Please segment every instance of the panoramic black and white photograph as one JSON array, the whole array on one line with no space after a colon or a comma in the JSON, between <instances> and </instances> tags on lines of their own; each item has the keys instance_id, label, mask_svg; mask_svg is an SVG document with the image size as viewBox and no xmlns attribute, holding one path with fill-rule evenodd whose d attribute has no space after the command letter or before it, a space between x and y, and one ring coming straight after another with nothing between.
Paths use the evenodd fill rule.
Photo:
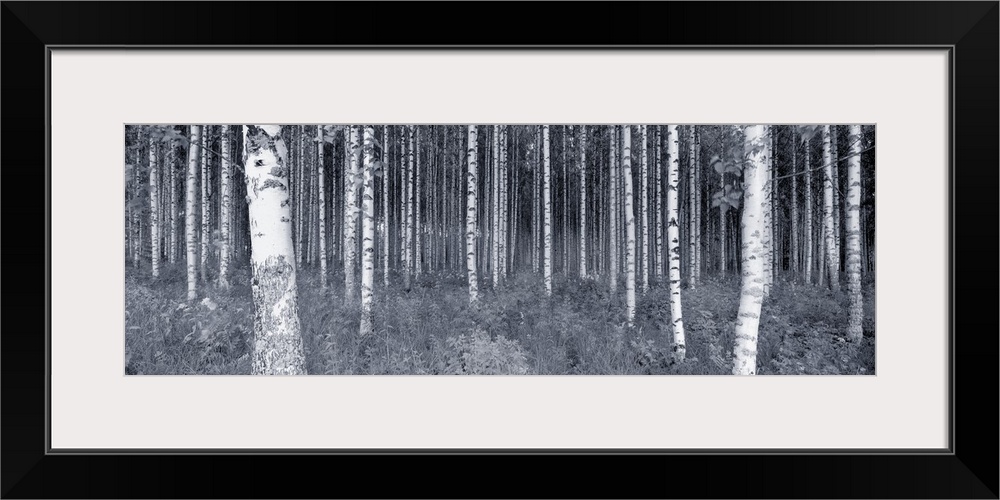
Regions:
<instances>
[{"instance_id":1,"label":"panoramic black and white photograph","mask_svg":"<svg viewBox=\"0 0 1000 500\"><path fill-rule=\"evenodd\" d=\"M875 125L838 124L575 124L262 124L130 124L124 126L124 370L127 375L875 375Z\"/></svg>"}]
</instances>

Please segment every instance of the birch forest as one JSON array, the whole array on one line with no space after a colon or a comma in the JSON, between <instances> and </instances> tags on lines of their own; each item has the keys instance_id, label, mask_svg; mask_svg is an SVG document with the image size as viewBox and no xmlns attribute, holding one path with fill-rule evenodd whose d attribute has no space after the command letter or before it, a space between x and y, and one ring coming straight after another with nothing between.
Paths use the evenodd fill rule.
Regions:
<instances>
[{"instance_id":1,"label":"birch forest","mask_svg":"<svg viewBox=\"0 0 1000 500\"><path fill-rule=\"evenodd\" d=\"M131 375L180 374L339 374L660 375L874 375L875 369L875 127L871 125L714 125L542 124L520 125L201 125L126 125L124 159L125 373Z\"/></svg>"}]
</instances>

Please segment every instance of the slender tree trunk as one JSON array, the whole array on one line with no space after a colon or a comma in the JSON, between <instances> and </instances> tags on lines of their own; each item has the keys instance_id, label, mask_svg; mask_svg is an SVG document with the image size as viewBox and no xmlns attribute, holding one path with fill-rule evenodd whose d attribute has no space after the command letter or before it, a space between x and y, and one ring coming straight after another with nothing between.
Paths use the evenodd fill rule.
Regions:
<instances>
[{"instance_id":1,"label":"slender tree trunk","mask_svg":"<svg viewBox=\"0 0 1000 500\"><path fill-rule=\"evenodd\" d=\"M151 272L154 279L158 278L159 274L160 242L159 199L159 169L157 163L157 150L154 138L150 128L149 145L149 177L150 221L151 249Z\"/></svg>"},{"instance_id":2,"label":"slender tree trunk","mask_svg":"<svg viewBox=\"0 0 1000 500\"><path fill-rule=\"evenodd\" d=\"M813 257L814 240L813 239L813 214L812 181L813 173L811 167L811 145L809 139L803 139L805 153L804 164L804 189L805 193L804 204L804 226L803 233L805 236L805 241L804 248L805 252L803 264L804 266L804 281L808 284L812 284L812 271L814 266Z\"/></svg>"},{"instance_id":3,"label":"slender tree trunk","mask_svg":"<svg viewBox=\"0 0 1000 500\"><path fill-rule=\"evenodd\" d=\"M831 148L830 129L829 125L823 125L823 132L824 189L824 222L823 226L825 250L825 260L827 269L830 274L830 286L832 290L839 291L839 265L834 233L834 215L832 167Z\"/></svg>"},{"instance_id":4,"label":"slender tree trunk","mask_svg":"<svg viewBox=\"0 0 1000 500\"><path fill-rule=\"evenodd\" d=\"M303 152L303 142L305 134L305 126L298 127L297 141L292 145L297 147L297 172L295 177L297 182L295 200L296 198L296 263L301 265L302 261L304 237L303 238L304 226L303 220L305 215L303 206L304 198L305 174Z\"/></svg>"},{"instance_id":5,"label":"slender tree trunk","mask_svg":"<svg viewBox=\"0 0 1000 500\"><path fill-rule=\"evenodd\" d=\"M383 262L384 266L383 273L383 284L386 289L389 285L389 268L390 254L389 235L390 223L389 200L389 164L389 126L384 124L383 128L382 153L381 174L382 190L382 215L383 219L382 230Z\"/></svg>"},{"instance_id":6,"label":"slender tree trunk","mask_svg":"<svg viewBox=\"0 0 1000 500\"><path fill-rule=\"evenodd\" d=\"M694 163L694 186L692 191L695 201L694 214L695 226L694 224L695 258L695 263L694 270L696 282L700 281L703 258L702 257L702 227L703 223L702 210L703 203L702 198L701 167L701 149L700 134L696 126L694 126L695 130Z\"/></svg>"},{"instance_id":7,"label":"slender tree trunk","mask_svg":"<svg viewBox=\"0 0 1000 500\"><path fill-rule=\"evenodd\" d=\"M188 166L185 185L185 228L186 250L187 282L187 300L192 301L197 298L196 287L197 277L196 272L197 246L196 220L195 216L197 195L196 190L200 153L199 149L201 133L201 126L191 125L191 135L188 152Z\"/></svg>"},{"instance_id":8,"label":"slender tree trunk","mask_svg":"<svg viewBox=\"0 0 1000 500\"><path fill-rule=\"evenodd\" d=\"M291 235L291 218L287 180L288 171L286 146L281 137L281 127L273 125L244 125L244 161L251 230L252 279L252 292L254 303L254 339L252 373L260 375L299 375L306 374L303 341L301 336L297 305L296 276Z\"/></svg>"},{"instance_id":9,"label":"slender tree trunk","mask_svg":"<svg viewBox=\"0 0 1000 500\"><path fill-rule=\"evenodd\" d=\"M863 333L862 328L863 312L861 282L861 243L860 220L860 206L862 197L861 182L861 126L852 124L849 128L848 142L850 154L847 167L847 182L848 186L846 196L847 210L846 214L847 248L846 260L849 304L848 338L853 342L861 342Z\"/></svg>"},{"instance_id":10,"label":"slender tree trunk","mask_svg":"<svg viewBox=\"0 0 1000 500\"><path fill-rule=\"evenodd\" d=\"M772 280L773 266L773 247L772 204L771 178L773 168L772 143L770 133L771 128L767 127L763 141L764 148L763 157L763 171L759 173L763 178L763 219L764 229L762 237L762 243L764 251L764 259L763 292L765 297L769 296Z\"/></svg>"},{"instance_id":11,"label":"slender tree trunk","mask_svg":"<svg viewBox=\"0 0 1000 500\"><path fill-rule=\"evenodd\" d=\"M476 257L477 240L476 236L477 222L477 205L478 177L477 173L478 153L478 147L477 126L469 124L468 129L467 160L468 167L467 182L466 240L466 248L467 256L466 260L468 276L470 303L475 303L478 299L478 293Z\"/></svg>"},{"instance_id":12,"label":"slender tree trunk","mask_svg":"<svg viewBox=\"0 0 1000 500\"><path fill-rule=\"evenodd\" d=\"M175 264L178 258L178 197L179 193L176 187L176 155L177 141L174 139L169 142L169 150L167 159L168 163L168 175L170 204L169 213L170 235L169 252L168 250L170 264ZM175 129L171 128L172 132Z\"/></svg>"},{"instance_id":13,"label":"slender tree trunk","mask_svg":"<svg viewBox=\"0 0 1000 500\"><path fill-rule=\"evenodd\" d=\"M544 228L544 281L546 294L552 296L552 260L553 256L552 239L552 210L551 187L550 144L550 127L543 124L542 129L543 144L542 148L543 158L543 184Z\"/></svg>"},{"instance_id":14,"label":"slender tree trunk","mask_svg":"<svg viewBox=\"0 0 1000 500\"><path fill-rule=\"evenodd\" d=\"M618 239L619 231L617 221L618 223L617 177L618 179L617 164L618 157L617 148L617 126L609 126L610 148L610 220L609 233L610 231L609 245L610 269L609 284L611 292L615 293L617 289L618 273Z\"/></svg>"},{"instance_id":15,"label":"slender tree trunk","mask_svg":"<svg viewBox=\"0 0 1000 500\"><path fill-rule=\"evenodd\" d=\"M694 195L695 187L695 128L692 124L689 129L688 176L688 217L688 284L689 288L693 289L697 286L696 273L696 249L697 245L696 236L697 221L695 215L696 200Z\"/></svg>"},{"instance_id":16,"label":"slender tree trunk","mask_svg":"<svg viewBox=\"0 0 1000 500\"><path fill-rule=\"evenodd\" d=\"M797 281L800 270L799 265L798 222L797 192L798 188L797 177L798 179L797 160L796 154L797 146L796 135L794 127L789 129L791 136L790 143L791 141L792 162L791 169L792 173L791 178L791 227L790 240L791 266L794 279Z\"/></svg>"},{"instance_id":17,"label":"slender tree trunk","mask_svg":"<svg viewBox=\"0 0 1000 500\"><path fill-rule=\"evenodd\" d=\"M623 149L622 164L624 183L624 212L626 231L626 315L629 326L634 326L636 302L636 240L635 221L633 203L633 182L631 166L631 126L625 125L622 130L622 145Z\"/></svg>"},{"instance_id":18,"label":"slender tree trunk","mask_svg":"<svg viewBox=\"0 0 1000 500\"><path fill-rule=\"evenodd\" d=\"M499 199L499 141L500 129L499 125L494 125L492 129L492 154L491 177L492 190L491 201L491 223L492 227L491 231L491 264L492 284L495 289L499 281L499 233L500 229L499 206L500 206Z\"/></svg>"},{"instance_id":19,"label":"slender tree trunk","mask_svg":"<svg viewBox=\"0 0 1000 500\"><path fill-rule=\"evenodd\" d=\"M657 125L655 128L655 151L654 162L655 178L655 198L656 202L655 235L656 242L655 257L655 276L660 280L664 275L663 240L663 203L662 174L663 164L661 152L661 126Z\"/></svg>"},{"instance_id":20,"label":"slender tree trunk","mask_svg":"<svg viewBox=\"0 0 1000 500\"><path fill-rule=\"evenodd\" d=\"M355 272L357 260L357 223L359 210L357 196L360 181L358 161L359 139L359 126L353 125L344 131L349 135L345 152L344 198L345 202L344 213L344 241L343 245L345 281L345 304L352 304L357 296L357 288L355 278Z\"/></svg>"},{"instance_id":21,"label":"slender tree trunk","mask_svg":"<svg viewBox=\"0 0 1000 500\"><path fill-rule=\"evenodd\" d=\"M374 333L373 299L375 255L374 176L375 165L374 146L374 126L364 126L364 137L363 154L364 162L362 208L363 215L362 226L362 266L360 335L363 337Z\"/></svg>"},{"instance_id":22,"label":"slender tree trunk","mask_svg":"<svg viewBox=\"0 0 1000 500\"><path fill-rule=\"evenodd\" d=\"M414 234L414 263L413 261L414 274L417 278L421 275L423 258L422 251L423 238L422 209L421 177L422 171L420 131L420 127L415 127L415 157L416 157L414 174L414 222L413 226Z\"/></svg>"},{"instance_id":23,"label":"slender tree trunk","mask_svg":"<svg viewBox=\"0 0 1000 500\"><path fill-rule=\"evenodd\" d=\"M220 193L221 200L220 209L220 226L221 235L220 268L218 282L219 287L223 289L229 289L228 276L228 270L230 259L230 249L229 245L230 233L229 221L230 217L231 195L231 164L228 126L223 125L220 139L221 144Z\"/></svg>"},{"instance_id":24,"label":"slender tree trunk","mask_svg":"<svg viewBox=\"0 0 1000 500\"><path fill-rule=\"evenodd\" d=\"M586 153L587 143L586 126L581 124L579 146L580 156L580 164L579 168L580 178L580 188L579 192L580 198L579 212L580 216L579 221L580 240L579 261L579 274L580 278L584 278L588 276L587 260L587 224L588 220L587 205L587 176Z\"/></svg>"},{"instance_id":25,"label":"slender tree trunk","mask_svg":"<svg viewBox=\"0 0 1000 500\"><path fill-rule=\"evenodd\" d=\"M686 349L681 297L681 264L679 232L680 226L680 220L678 214L678 190L680 181L679 170L679 134L676 125L668 125L668 134L667 139L669 163L667 170L667 234L669 261L668 265L670 302L673 337L674 360L681 363L685 359Z\"/></svg>"},{"instance_id":26,"label":"slender tree trunk","mask_svg":"<svg viewBox=\"0 0 1000 500\"><path fill-rule=\"evenodd\" d=\"M208 187L210 178L209 171L210 166L209 157L207 151L209 146L210 126L204 126L202 138L203 145L201 152L201 227L200 233L201 251L199 264L201 282L207 283L206 270L206 265L210 247L210 221L209 214L210 212Z\"/></svg>"},{"instance_id":27,"label":"slender tree trunk","mask_svg":"<svg viewBox=\"0 0 1000 500\"><path fill-rule=\"evenodd\" d=\"M563 126L562 149L563 176L562 189L563 204L562 211L562 265L564 276L568 276L569 264L569 226L568 211L569 187L568 182L570 162L569 150L567 146L568 141L568 137L572 132L572 126Z\"/></svg>"},{"instance_id":28,"label":"slender tree trunk","mask_svg":"<svg viewBox=\"0 0 1000 500\"><path fill-rule=\"evenodd\" d=\"M741 258L742 264L742 279L740 301L735 330L734 362L733 375L753 375L757 373L756 363L758 331L761 307L765 283L764 278L765 252L763 239L764 227L764 188L766 184L767 155L766 150L767 126L746 126L745 131L746 149L751 151L743 170L744 183L743 188L744 197L743 212L741 224L742 242Z\"/></svg>"},{"instance_id":29,"label":"slender tree trunk","mask_svg":"<svg viewBox=\"0 0 1000 500\"><path fill-rule=\"evenodd\" d=\"M719 267L720 277L725 278L727 271L728 258L727 253L728 236L727 235L727 215L726 217L727 208L724 204L719 206L719 236L720 240L719 251L720 249ZM726 173L724 171L720 173L719 187L721 192L725 192L726 180ZM724 162L725 156L725 149L722 138L720 140L720 161ZM719 135L722 137L725 130L724 126L720 126Z\"/></svg>"},{"instance_id":30,"label":"slender tree trunk","mask_svg":"<svg viewBox=\"0 0 1000 500\"><path fill-rule=\"evenodd\" d=\"M642 216L641 221L642 255L641 264L642 271L641 278L641 285L643 293L647 292L649 287L649 268L650 264L649 253L649 214L648 191L648 168L647 164L648 156L648 136L647 126L643 125L640 128L642 137L641 150L640 186L641 194L641 212Z\"/></svg>"},{"instance_id":31,"label":"slender tree trunk","mask_svg":"<svg viewBox=\"0 0 1000 500\"><path fill-rule=\"evenodd\" d=\"M841 254L841 198L839 170L838 134L836 125L831 125L831 177L833 185L833 228L835 253L838 265L840 264ZM838 276L839 283L839 267L834 271L834 275Z\"/></svg>"},{"instance_id":32,"label":"slender tree trunk","mask_svg":"<svg viewBox=\"0 0 1000 500\"><path fill-rule=\"evenodd\" d=\"M325 142L324 125L317 125L316 142L317 140L317 169L318 199L319 239L320 283L321 289L325 290L327 286L327 263L326 240L326 216L325 187L324 146Z\"/></svg>"},{"instance_id":33,"label":"slender tree trunk","mask_svg":"<svg viewBox=\"0 0 1000 500\"><path fill-rule=\"evenodd\" d=\"M411 285L412 265L413 260L412 233L414 225L414 192L413 187L415 163L414 155L415 143L415 127L411 125L407 128L408 134L408 163L406 185L406 222L404 239L405 253L404 271L405 275L404 284L404 289L409 290Z\"/></svg>"}]
</instances>

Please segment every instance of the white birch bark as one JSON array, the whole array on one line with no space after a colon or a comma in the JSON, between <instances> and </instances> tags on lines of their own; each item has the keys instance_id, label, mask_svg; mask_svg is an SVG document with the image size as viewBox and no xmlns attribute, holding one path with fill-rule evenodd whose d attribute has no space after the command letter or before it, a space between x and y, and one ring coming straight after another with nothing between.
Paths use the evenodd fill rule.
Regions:
<instances>
[{"instance_id":1,"label":"white birch bark","mask_svg":"<svg viewBox=\"0 0 1000 500\"><path fill-rule=\"evenodd\" d=\"M159 277L160 244L159 195L159 170L157 162L157 149L151 127L149 141L149 171L150 217L151 253L151 272L154 279Z\"/></svg>"},{"instance_id":2,"label":"white birch bark","mask_svg":"<svg viewBox=\"0 0 1000 500\"><path fill-rule=\"evenodd\" d=\"M703 258L702 239L702 208L703 204L702 197L701 170L701 152L700 133L695 125L694 187L692 192L695 200L694 217L695 223L694 227L695 255L695 264L694 268L695 278L695 282L700 281Z\"/></svg>"},{"instance_id":3,"label":"white birch bark","mask_svg":"<svg viewBox=\"0 0 1000 500\"><path fill-rule=\"evenodd\" d=\"M169 149L167 158L168 166L167 182L169 183L169 187L168 191L170 200L169 215L169 220L170 234L168 256L170 264L175 264L178 257L178 192L176 178L176 157L177 139L172 139L169 144Z\"/></svg>"},{"instance_id":4,"label":"white birch bark","mask_svg":"<svg viewBox=\"0 0 1000 500\"><path fill-rule=\"evenodd\" d=\"M300 126L298 130L297 141L292 145L298 147L297 162L296 187L296 248L296 263L300 265L302 261L304 238L303 233L305 228L304 221L305 216L304 209L304 195L305 177L303 147L303 142L305 134L305 126Z\"/></svg>"},{"instance_id":5,"label":"white birch bark","mask_svg":"<svg viewBox=\"0 0 1000 500\"><path fill-rule=\"evenodd\" d=\"M841 253L841 202L839 178L838 139L837 126L831 124L831 175L833 186L833 228L835 252L839 264Z\"/></svg>"},{"instance_id":6,"label":"white birch bark","mask_svg":"<svg viewBox=\"0 0 1000 500\"><path fill-rule=\"evenodd\" d=\"M374 334L373 297L374 282L375 252L374 175L375 165L374 127L369 125L364 127L363 159L364 163L362 205L363 218L362 223L362 264L360 333L361 337Z\"/></svg>"},{"instance_id":7,"label":"white birch bark","mask_svg":"<svg viewBox=\"0 0 1000 500\"><path fill-rule=\"evenodd\" d=\"M762 236L762 243L764 251L764 276L763 289L764 297L769 296L773 273L773 251L772 204L771 178L773 166L772 147L770 132L771 127L767 127L767 134L764 138L763 165L764 169L762 173L763 179L763 218L764 230Z\"/></svg>"},{"instance_id":8,"label":"white birch bark","mask_svg":"<svg viewBox=\"0 0 1000 500\"><path fill-rule=\"evenodd\" d=\"M229 289L228 270L230 259L230 228L231 184L231 164L228 125L222 126L221 142L220 189L220 232L221 236L220 267L218 282L219 287L223 289Z\"/></svg>"},{"instance_id":9,"label":"white birch bark","mask_svg":"<svg viewBox=\"0 0 1000 500\"><path fill-rule=\"evenodd\" d=\"M383 223L382 230L383 262L384 266L383 273L383 284L387 289L389 285L389 265L390 255L389 232L390 224L389 199L389 126L384 124L383 129L382 152L382 173L381 177L382 183L382 203L383 207L382 211Z\"/></svg>"},{"instance_id":10,"label":"white birch bark","mask_svg":"<svg viewBox=\"0 0 1000 500\"><path fill-rule=\"evenodd\" d=\"M410 290L412 272L413 252L414 206L414 192L413 188L415 164L414 152L415 146L415 127L412 125L407 126L408 138L408 146L407 157L408 165L406 175L406 221L404 231L404 272L405 276L404 281L404 289Z\"/></svg>"},{"instance_id":11,"label":"white birch bark","mask_svg":"<svg viewBox=\"0 0 1000 500\"><path fill-rule=\"evenodd\" d=\"M735 328L734 363L733 375L753 375L757 373L756 363L758 332L762 300L764 296L764 262L766 255L762 240L764 231L764 187L766 183L767 153L767 126L746 126L745 130L746 150L751 151L743 170L743 194L744 198L741 225L742 247L741 251L742 275L740 301Z\"/></svg>"},{"instance_id":12,"label":"white birch bark","mask_svg":"<svg viewBox=\"0 0 1000 500\"><path fill-rule=\"evenodd\" d=\"M812 181L813 173L811 167L811 148L810 141L803 135L805 152L804 165L804 228L805 242L804 249L805 253L803 261L805 283L812 284L813 256L813 249L814 245L813 236L813 214Z\"/></svg>"},{"instance_id":13,"label":"white birch bark","mask_svg":"<svg viewBox=\"0 0 1000 500\"><path fill-rule=\"evenodd\" d=\"M499 281L499 228L500 220L499 213L500 209L499 196L500 192L499 185L499 141L500 129L499 125L494 125L492 129L492 154L491 177L492 182L491 215L492 226L491 233L491 258L492 284L495 289Z\"/></svg>"},{"instance_id":14,"label":"white birch bark","mask_svg":"<svg viewBox=\"0 0 1000 500\"><path fill-rule=\"evenodd\" d=\"M662 171L664 163L662 160L661 149L661 126L655 126L655 153L654 157L656 213L655 222L655 275L658 280L664 276L663 240L663 206Z\"/></svg>"},{"instance_id":15,"label":"white birch bark","mask_svg":"<svg viewBox=\"0 0 1000 500\"><path fill-rule=\"evenodd\" d=\"M609 126L610 150L610 177L609 187L610 191L609 212L610 219L609 230L609 285L612 293L617 292L618 272L618 238L619 234L618 223L618 201L617 197L618 183L618 175L617 164L618 160L617 145L617 126Z\"/></svg>"},{"instance_id":16,"label":"white birch bark","mask_svg":"<svg viewBox=\"0 0 1000 500\"><path fill-rule=\"evenodd\" d=\"M647 292L649 287L649 272L650 262L649 251L650 247L649 240L649 213L648 190L648 132L646 124L640 127L642 140L641 145L641 167L640 172L641 212L642 216L641 221L642 256L641 263L641 288L643 293Z\"/></svg>"},{"instance_id":17,"label":"white birch bark","mask_svg":"<svg viewBox=\"0 0 1000 500\"><path fill-rule=\"evenodd\" d=\"M833 221L834 217L832 169L830 126L825 124L822 128L823 141L824 181L823 187L824 191L824 218L823 229L825 249L825 260L829 276L829 283L832 290L839 291L839 257L835 241Z\"/></svg>"},{"instance_id":18,"label":"white birch bark","mask_svg":"<svg viewBox=\"0 0 1000 500\"><path fill-rule=\"evenodd\" d=\"M185 184L185 226L187 281L187 300L192 301L197 298L196 286L197 280L196 268L197 256L197 235L196 222L197 178L199 165L200 151L201 126L192 125L188 154L188 165Z\"/></svg>"},{"instance_id":19,"label":"white birch bark","mask_svg":"<svg viewBox=\"0 0 1000 500\"><path fill-rule=\"evenodd\" d=\"M691 124L688 131L689 140L688 163L688 193L687 207L688 237L688 284L689 288L693 289L697 286L696 273L696 255L697 239L696 227L697 223L695 214L696 200L694 194L696 188L695 183L695 127Z\"/></svg>"},{"instance_id":20,"label":"white birch bark","mask_svg":"<svg viewBox=\"0 0 1000 500\"><path fill-rule=\"evenodd\" d=\"M250 224L251 247L252 289L254 304L254 336L252 372L257 375L301 375L306 374L303 341L301 336L297 305L296 271L291 233L291 215L289 201L287 150L281 135L281 127L273 125L249 125L243 127L244 139L244 161Z\"/></svg>"},{"instance_id":21,"label":"white birch bark","mask_svg":"<svg viewBox=\"0 0 1000 500\"><path fill-rule=\"evenodd\" d=\"M327 262L326 239L326 214L324 153L325 129L323 125L317 125L317 134L316 138L317 150L317 173L318 195L319 243L320 277L320 285L322 290L325 290L327 286Z\"/></svg>"},{"instance_id":22,"label":"white birch bark","mask_svg":"<svg viewBox=\"0 0 1000 500\"><path fill-rule=\"evenodd\" d=\"M667 191L666 195L667 211L668 272L671 318L673 337L674 358L677 363L685 360L686 349L681 297L681 265L679 232L680 228L678 193L680 179L679 172L679 136L676 125L668 125L668 133L667 140L669 164L667 168Z\"/></svg>"},{"instance_id":23,"label":"white birch bark","mask_svg":"<svg viewBox=\"0 0 1000 500\"><path fill-rule=\"evenodd\" d=\"M201 252L199 261L201 281L207 283L206 269L207 259L210 249L210 239L211 237L209 216L210 212L208 185L209 187L209 171L210 165L208 153L208 144L210 133L210 126L205 126L202 136L201 161L201 228L200 232Z\"/></svg>"},{"instance_id":24,"label":"white birch bark","mask_svg":"<svg viewBox=\"0 0 1000 500\"><path fill-rule=\"evenodd\" d=\"M352 304L357 296L357 287L355 277L355 272L357 261L357 225L359 210L357 197L358 189L361 183L358 161L359 147L360 149L359 126L353 125L344 133L348 133L348 138L345 162L346 169L344 183L345 190L344 195L344 246L343 250L344 258L345 284L345 304Z\"/></svg>"},{"instance_id":25,"label":"white birch bark","mask_svg":"<svg viewBox=\"0 0 1000 500\"><path fill-rule=\"evenodd\" d=\"M849 307L848 338L854 342L861 342L863 333L862 328L863 312L861 282L861 233L860 228L861 180L861 125L850 125L849 130L848 141L850 154L847 165L846 220L846 260Z\"/></svg>"},{"instance_id":26,"label":"white birch bark","mask_svg":"<svg viewBox=\"0 0 1000 500\"><path fill-rule=\"evenodd\" d=\"M636 303L636 235L633 202L633 182L631 166L631 125L624 125L622 131L622 146L623 150L622 161L622 171L624 182L624 213L626 232L626 315L629 326L634 326Z\"/></svg>"},{"instance_id":27,"label":"white birch bark","mask_svg":"<svg viewBox=\"0 0 1000 500\"><path fill-rule=\"evenodd\" d=\"M553 258L552 237L551 169L550 160L550 127L543 124L542 129L543 144L542 148L543 158L543 203L544 221L543 225L544 235L544 281L546 294L552 296L552 258Z\"/></svg>"},{"instance_id":28,"label":"white birch bark","mask_svg":"<svg viewBox=\"0 0 1000 500\"><path fill-rule=\"evenodd\" d=\"M587 224L588 220L587 207L587 176L586 153L587 143L586 126L582 125L580 129L580 137L578 146L580 153L580 164L579 168L580 180L579 230L580 234L579 261L579 277L584 278L588 277L587 260Z\"/></svg>"},{"instance_id":29,"label":"white birch bark","mask_svg":"<svg viewBox=\"0 0 1000 500\"><path fill-rule=\"evenodd\" d=\"M476 238L477 216L477 200L478 178L477 168L478 158L478 147L477 126L469 124L467 135L467 162L468 166L467 183L466 239L466 261L469 289L470 303L475 303L478 299L478 291L476 259L476 252L477 242Z\"/></svg>"}]
</instances>

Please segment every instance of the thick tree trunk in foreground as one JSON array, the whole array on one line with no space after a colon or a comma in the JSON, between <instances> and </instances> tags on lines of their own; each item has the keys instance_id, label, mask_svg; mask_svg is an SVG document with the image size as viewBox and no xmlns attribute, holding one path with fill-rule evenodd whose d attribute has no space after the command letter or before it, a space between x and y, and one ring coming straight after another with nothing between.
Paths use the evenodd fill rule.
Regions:
<instances>
[{"instance_id":1,"label":"thick tree trunk in foreground","mask_svg":"<svg viewBox=\"0 0 1000 500\"><path fill-rule=\"evenodd\" d=\"M668 135L667 139L669 160L667 183L667 234L669 259L668 263L669 287L674 356L676 362L681 362L685 360L686 349L681 297L681 265L679 231L680 221L678 215L679 159L679 139L676 125L668 125Z\"/></svg>"},{"instance_id":2,"label":"thick tree trunk in foreground","mask_svg":"<svg viewBox=\"0 0 1000 500\"><path fill-rule=\"evenodd\" d=\"M223 126L221 136L220 198L220 232L221 236L220 267L218 282L219 287L223 289L229 289L228 270L231 254L230 245L231 230L230 225L231 209L231 165L229 137L229 126Z\"/></svg>"},{"instance_id":3,"label":"thick tree trunk in foreground","mask_svg":"<svg viewBox=\"0 0 1000 500\"><path fill-rule=\"evenodd\" d=\"M319 248L320 270L320 285L322 290L325 290L327 286L327 262L326 239L326 220L325 183L324 152L325 146L324 125L317 125L317 176L318 192Z\"/></svg>"},{"instance_id":4,"label":"thick tree trunk in foreground","mask_svg":"<svg viewBox=\"0 0 1000 500\"><path fill-rule=\"evenodd\" d=\"M345 153L345 159L344 196L344 244L343 252L345 279L345 304L352 304L357 296L357 287L355 277L355 272L357 261L356 249L357 245L357 224L359 209L357 199L358 187L360 183L358 162L359 136L359 127L354 125L344 132L348 135Z\"/></svg>"},{"instance_id":5,"label":"thick tree trunk in foreground","mask_svg":"<svg viewBox=\"0 0 1000 500\"><path fill-rule=\"evenodd\" d=\"M745 131L746 149L751 151L743 170L744 183L743 188L744 199L741 225L742 245L741 255L742 275L740 301L735 329L734 364L733 375L753 375L757 373L756 361L758 332L762 299L764 295L764 260L766 256L763 243L764 223L764 187L766 180L766 154L767 126L746 126Z\"/></svg>"},{"instance_id":6,"label":"thick tree trunk in foreground","mask_svg":"<svg viewBox=\"0 0 1000 500\"><path fill-rule=\"evenodd\" d=\"M253 374L274 374L299 375L306 374L304 352L297 309L296 270L291 234L291 217L287 179L286 147L281 137L281 127L273 125L244 125L244 160L251 235L252 292L254 303L254 338L252 368Z\"/></svg>"},{"instance_id":7,"label":"thick tree trunk in foreground","mask_svg":"<svg viewBox=\"0 0 1000 500\"><path fill-rule=\"evenodd\" d=\"M363 218L362 223L362 268L361 291L361 309L360 336L372 335L374 331L373 302L375 256L374 179L375 160L374 153L374 127L369 125L364 128L363 158L364 162L362 203Z\"/></svg>"},{"instance_id":8,"label":"thick tree trunk in foreground","mask_svg":"<svg viewBox=\"0 0 1000 500\"><path fill-rule=\"evenodd\" d=\"M834 201L833 197L834 185L833 181L831 147L830 129L829 125L824 125L822 131L823 137L824 185L824 218L823 229L825 249L825 260L829 276L829 283L832 290L839 291L839 257L835 239L834 216Z\"/></svg>"},{"instance_id":9,"label":"thick tree trunk in foreground","mask_svg":"<svg viewBox=\"0 0 1000 500\"><path fill-rule=\"evenodd\" d=\"M467 134L467 162L468 166L467 183L466 239L466 261L469 287L470 303L478 301L478 289L476 252L477 242L476 234L477 218L478 158L478 141L477 126L469 125Z\"/></svg>"},{"instance_id":10,"label":"thick tree trunk in foreground","mask_svg":"<svg viewBox=\"0 0 1000 500\"><path fill-rule=\"evenodd\" d=\"M847 252L846 257L849 304L848 338L854 342L860 342L862 338L862 324L863 312L861 282L860 208L862 196L861 189L861 125L850 125L848 139L850 154L847 167L846 220L846 236Z\"/></svg>"},{"instance_id":11,"label":"thick tree trunk in foreground","mask_svg":"<svg viewBox=\"0 0 1000 500\"><path fill-rule=\"evenodd\" d=\"M631 166L631 126L625 125L622 131L623 160L622 165L624 184L624 212L626 231L626 317L630 326L634 325L636 302L636 240L635 221L633 205L633 182Z\"/></svg>"},{"instance_id":12,"label":"thick tree trunk in foreground","mask_svg":"<svg viewBox=\"0 0 1000 500\"><path fill-rule=\"evenodd\" d=\"M193 125L191 129L191 135L188 152L188 166L185 185L185 232L187 279L187 299L192 302L197 296L196 288L197 278L196 270L197 258L197 234L196 217L197 181L200 153L199 147L201 135L201 126Z\"/></svg>"}]
</instances>

